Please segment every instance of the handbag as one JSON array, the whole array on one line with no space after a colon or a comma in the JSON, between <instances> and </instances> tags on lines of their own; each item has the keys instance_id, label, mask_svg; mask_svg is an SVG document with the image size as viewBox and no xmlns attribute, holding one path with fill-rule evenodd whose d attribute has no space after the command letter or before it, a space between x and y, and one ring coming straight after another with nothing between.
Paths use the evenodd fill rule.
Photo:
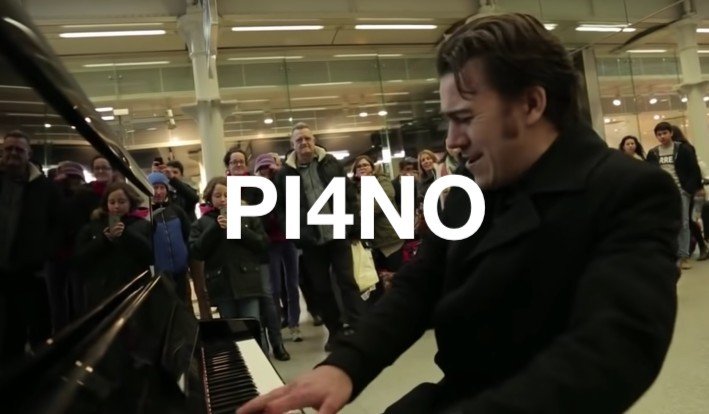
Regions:
<instances>
[{"instance_id":1,"label":"handbag","mask_svg":"<svg viewBox=\"0 0 709 414\"><path fill-rule=\"evenodd\" d=\"M375 267L373 258L370 250L365 249L361 242L358 241L351 244L353 263L353 271L355 279L361 293L372 290L379 281L378 274Z\"/></svg>"}]
</instances>

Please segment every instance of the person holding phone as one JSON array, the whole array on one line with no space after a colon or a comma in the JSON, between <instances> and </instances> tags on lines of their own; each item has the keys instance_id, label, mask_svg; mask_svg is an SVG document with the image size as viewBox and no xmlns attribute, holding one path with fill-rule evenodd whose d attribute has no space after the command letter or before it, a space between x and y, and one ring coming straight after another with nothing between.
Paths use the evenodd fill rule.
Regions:
<instances>
[{"instance_id":1,"label":"person holding phone","mask_svg":"<svg viewBox=\"0 0 709 414\"><path fill-rule=\"evenodd\" d=\"M92 308L141 273L149 268L153 261L153 257L151 237L152 233L150 222L135 214L141 201L134 189L125 183L117 182L108 186L98 209L93 212L91 221L81 230L77 238L76 255L77 269L84 282L87 310Z\"/></svg>"},{"instance_id":2,"label":"person holding phone","mask_svg":"<svg viewBox=\"0 0 709 414\"><path fill-rule=\"evenodd\" d=\"M194 259L203 261L209 302L216 306L222 318L252 318L261 322L261 314L259 308L259 298L268 294L261 279L261 264L267 261L267 249L268 237L259 218L255 217L243 217L241 224L242 239L227 239L227 218L226 214L227 202L227 177L217 177L210 180L204 190L204 198L208 207L200 218L192 226L189 239L190 253ZM279 359L290 359L282 345L274 348L274 356ZM263 336L259 339L266 350L268 346Z\"/></svg>"}]
</instances>

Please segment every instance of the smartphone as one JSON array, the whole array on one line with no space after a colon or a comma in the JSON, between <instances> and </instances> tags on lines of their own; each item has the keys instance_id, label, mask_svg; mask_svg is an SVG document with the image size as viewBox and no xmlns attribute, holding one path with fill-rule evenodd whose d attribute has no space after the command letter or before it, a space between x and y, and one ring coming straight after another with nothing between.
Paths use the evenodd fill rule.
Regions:
<instances>
[{"instance_id":1,"label":"smartphone","mask_svg":"<svg viewBox=\"0 0 709 414\"><path fill-rule=\"evenodd\" d=\"M122 216L110 214L108 224L109 224L109 228L112 228L120 222Z\"/></svg>"},{"instance_id":2,"label":"smartphone","mask_svg":"<svg viewBox=\"0 0 709 414\"><path fill-rule=\"evenodd\" d=\"M224 216L226 219L227 215L227 207L225 206L226 207L222 207L218 210L220 210L220 215Z\"/></svg>"}]
</instances>

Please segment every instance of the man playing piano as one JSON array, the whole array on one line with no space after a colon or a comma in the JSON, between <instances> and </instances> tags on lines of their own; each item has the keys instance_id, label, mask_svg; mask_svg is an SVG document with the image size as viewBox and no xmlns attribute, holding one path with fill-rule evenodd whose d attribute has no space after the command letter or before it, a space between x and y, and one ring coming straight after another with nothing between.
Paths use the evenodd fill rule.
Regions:
<instances>
[{"instance_id":1,"label":"man playing piano","mask_svg":"<svg viewBox=\"0 0 709 414\"><path fill-rule=\"evenodd\" d=\"M679 196L670 176L610 149L590 128L580 121L577 75L562 44L532 16L517 14L481 16L459 27L440 47L437 58L442 113L448 118L447 146L460 149L467 162L457 172L473 178L485 195L486 215L478 232L465 240L449 241L429 234L414 260L402 268L385 297L361 320L356 334L340 339L331 355L312 371L242 407L237 413L281 413L290 409L311 406L323 413L337 412L429 329L434 328L439 351L434 359L445 375L438 384L422 384L389 407L386 413L620 413L629 408L657 377L670 342L676 311L676 235L680 225ZM465 191L452 188L441 220L450 228L460 227L469 219L470 203Z\"/></svg>"}]
</instances>

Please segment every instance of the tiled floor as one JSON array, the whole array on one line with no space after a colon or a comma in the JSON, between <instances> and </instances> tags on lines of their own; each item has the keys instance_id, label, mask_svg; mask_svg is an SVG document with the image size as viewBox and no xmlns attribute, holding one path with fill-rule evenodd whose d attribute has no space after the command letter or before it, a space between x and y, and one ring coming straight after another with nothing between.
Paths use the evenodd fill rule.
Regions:
<instances>
[{"instance_id":1,"label":"tiled floor","mask_svg":"<svg viewBox=\"0 0 709 414\"><path fill-rule=\"evenodd\" d=\"M674 339L661 375L652 387L628 413L633 414L709 414L709 326L704 318L709 317L709 261L693 262L694 268L684 272L678 286L679 309ZM429 332L420 340L391 367L383 372L362 394L359 398L342 411L346 414L368 414L381 413L384 408L422 381L437 381L442 375L431 360L436 349L433 334ZM325 357L323 349L325 338L324 329L312 326L311 321L305 320L301 327L304 339L301 343L286 342L286 346L292 357L292 361L284 362L274 361L274 365L286 381L311 368Z\"/></svg>"}]
</instances>

